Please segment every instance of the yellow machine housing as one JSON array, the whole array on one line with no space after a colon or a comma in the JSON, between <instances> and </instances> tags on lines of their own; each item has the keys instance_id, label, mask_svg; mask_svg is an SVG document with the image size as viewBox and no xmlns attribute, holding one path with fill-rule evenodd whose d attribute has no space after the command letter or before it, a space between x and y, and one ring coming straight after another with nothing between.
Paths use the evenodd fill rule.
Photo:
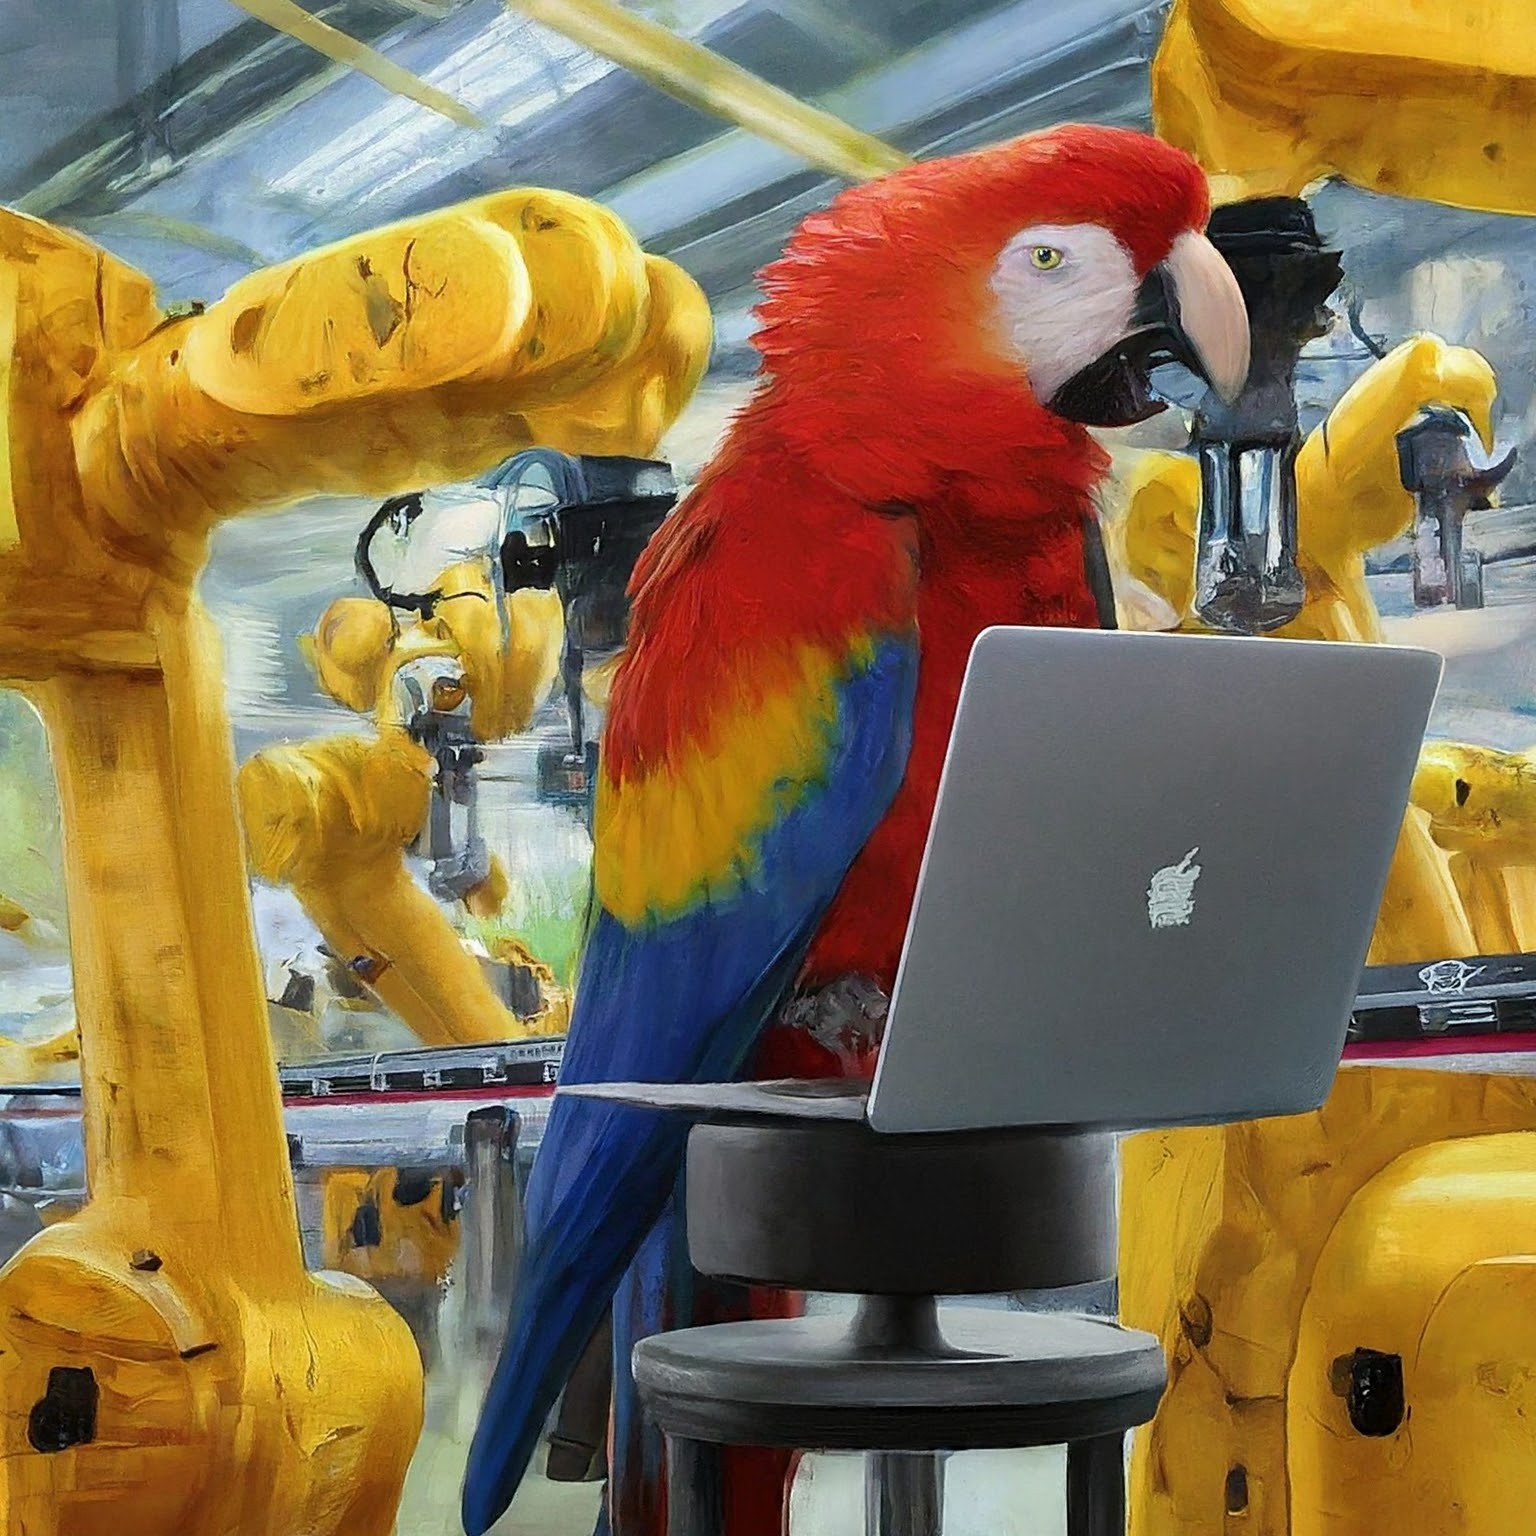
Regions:
<instances>
[{"instance_id":1,"label":"yellow machine housing","mask_svg":"<svg viewBox=\"0 0 1536 1536\"><path fill-rule=\"evenodd\" d=\"M1221 201L1260 196L1298 196L1314 182L1337 176L1362 188L1476 210L1527 215L1536 207L1536 164L1525 150L1536 111L1536 41L1526 0L1395 0L1387 7L1374 0L1175 0L1152 73L1154 119L1158 135L1191 151L1213 178Z\"/></svg>"}]
</instances>

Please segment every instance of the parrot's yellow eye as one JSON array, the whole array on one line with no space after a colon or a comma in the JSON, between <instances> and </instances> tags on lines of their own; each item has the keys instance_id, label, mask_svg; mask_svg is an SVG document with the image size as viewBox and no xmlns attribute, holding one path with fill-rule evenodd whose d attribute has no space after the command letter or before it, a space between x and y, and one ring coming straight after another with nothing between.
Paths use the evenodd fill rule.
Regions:
<instances>
[{"instance_id":1,"label":"parrot's yellow eye","mask_svg":"<svg viewBox=\"0 0 1536 1536\"><path fill-rule=\"evenodd\" d=\"M1047 246L1036 246L1030 250L1030 257L1033 267L1043 271L1049 271L1060 267L1064 259L1063 252L1058 248Z\"/></svg>"}]
</instances>

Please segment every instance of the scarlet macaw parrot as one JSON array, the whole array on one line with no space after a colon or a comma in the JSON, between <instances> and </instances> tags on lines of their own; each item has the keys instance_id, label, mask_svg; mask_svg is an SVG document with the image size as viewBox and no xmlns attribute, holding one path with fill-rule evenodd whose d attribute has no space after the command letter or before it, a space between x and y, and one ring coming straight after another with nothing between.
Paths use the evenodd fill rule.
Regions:
<instances>
[{"instance_id":1,"label":"scarlet macaw parrot","mask_svg":"<svg viewBox=\"0 0 1536 1536\"><path fill-rule=\"evenodd\" d=\"M1173 354L1231 399L1247 376L1248 320L1233 274L1203 233L1210 209L1204 176L1185 154L1139 133L1076 125L904 170L847 191L805 221L764 275L758 337L766 377L690 495L657 533L635 573L629 650L612 688L595 818L594 904L561 1081L722 1081L741 1074L766 1030L791 1046L770 1070L829 1071L823 1044L892 984L965 665L975 636L988 624L1098 626L1101 617L1084 563L1093 492L1109 463L1085 425L1123 425L1153 413L1146 369ZM506 1339L471 1452L462 1505L466 1531L480 1536L510 1501L565 1381L648 1237L638 1294L616 1313L615 1454L634 1444L635 1410L624 1351L639 1330L688 1320L662 1282L675 1234L662 1218L679 1178L687 1127L674 1118L614 1103L557 1096L528 1191L529 1240Z\"/></svg>"}]
</instances>

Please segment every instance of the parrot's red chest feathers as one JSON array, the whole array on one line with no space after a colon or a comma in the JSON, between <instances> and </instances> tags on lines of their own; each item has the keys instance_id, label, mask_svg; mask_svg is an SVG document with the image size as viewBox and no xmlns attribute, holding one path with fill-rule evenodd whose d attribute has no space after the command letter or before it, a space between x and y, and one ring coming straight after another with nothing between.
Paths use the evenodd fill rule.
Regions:
<instances>
[{"instance_id":1,"label":"parrot's red chest feathers","mask_svg":"<svg viewBox=\"0 0 1536 1536\"><path fill-rule=\"evenodd\" d=\"M959 546L923 540L917 616L922 657L907 773L894 803L852 869L818 934L807 962L805 981L815 987L846 973L867 977L888 991L893 984L963 678L973 642L983 629L996 624L1095 627L1101 622L1096 600L1085 574L1084 507L1037 513L1026 536L1000 537L989 544Z\"/></svg>"}]
</instances>

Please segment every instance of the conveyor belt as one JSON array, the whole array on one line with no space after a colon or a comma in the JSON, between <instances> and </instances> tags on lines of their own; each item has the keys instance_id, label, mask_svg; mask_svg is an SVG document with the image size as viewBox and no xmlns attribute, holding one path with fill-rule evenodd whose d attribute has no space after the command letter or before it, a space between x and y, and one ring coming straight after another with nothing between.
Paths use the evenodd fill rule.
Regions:
<instances>
[{"instance_id":1,"label":"conveyor belt","mask_svg":"<svg viewBox=\"0 0 1536 1536\"><path fill-rule=\"evenodd\" d=\"M297 1173L333 1168L441 1169L462 1164L466 1120L476 1110L501 1104L518 1115L518 1158L530 1158L542 1137L564 1041L555 1038L494 1045L325 1058L280 1069L291 1161ZM25 1198L83 1199L86 1190L79 1084L27 1084L0 1089L0 1193Z\"/></svg>"}]
</instances>

